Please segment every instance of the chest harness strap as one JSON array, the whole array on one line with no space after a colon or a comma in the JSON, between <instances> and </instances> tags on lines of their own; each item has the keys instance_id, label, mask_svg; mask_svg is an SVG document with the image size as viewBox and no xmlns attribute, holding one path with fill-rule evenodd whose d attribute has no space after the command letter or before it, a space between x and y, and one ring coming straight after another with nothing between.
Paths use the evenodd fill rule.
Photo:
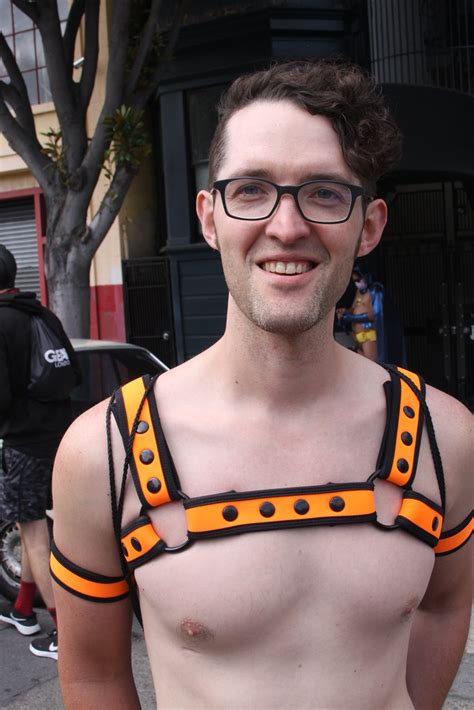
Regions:
<instances>
[{"instance_id":1,"label":"chest harness strap","mask_svg":"<svg viewBox=\"0 0 474 710\"><path fill-rule=\"evenodd\" d=\"M387 367L391 380L384 385L387 401L387 421L375 473L365 482L361 482L239 492L230 491L219 494L189 498L181 492L179 481L162 429L153 390L153 380L148 376L135 380L118 390L111 399L107 423L113 520L124 576L120 578L108 578L85 571L71 563L53 546L51 564L55 580L75 594L96 601L117 601L126 594L124 585L132 590L135 611L140 614L133 573L139 567L162 553L182 549L197 540L265 530L324 525L371 523L387 528L401 528L432 547L437 556L449 554L466 544L472 532L472 514L453 530L442 532L445 500L444 480L441 461L429 412L424 399L425 389L422 379L406 370ZM169 548L155 530L147 514L147 510L181 499L186 513L188 532L187 541L177 548ZM427 430L442 502L441 506L413 490L424 422ZM404 489L401 506L393 526L378 524L375 506L374 482L378 477ZM123 439L126 453L121 488L117 497L111 451L110 412L113 412ZM125 528L120 528L127 475L129 467L141 506L139 517Z\"/></svg>"}]
</instances>

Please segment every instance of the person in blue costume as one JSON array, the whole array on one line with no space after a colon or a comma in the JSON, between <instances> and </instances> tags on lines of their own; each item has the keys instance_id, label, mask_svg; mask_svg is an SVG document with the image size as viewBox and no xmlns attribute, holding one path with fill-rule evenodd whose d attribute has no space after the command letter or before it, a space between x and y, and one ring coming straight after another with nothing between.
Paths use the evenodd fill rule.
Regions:
<instances>
[{"instance_id":1,"label":"person in blue costume","mask_svg":"<svg viewBox=\"0 0 474 710\"><path fill-rule=\"evenodd\" d=\"M343 326L350 326L355 343L356 351L374 361L386 362L384 326L384 290L382 284L373 281L370 273L363 273L359 266L355 265L352 274L352 280L356 288L354 300L350 309L338 309L337 315Z\"/></svg>"}]
</instances>

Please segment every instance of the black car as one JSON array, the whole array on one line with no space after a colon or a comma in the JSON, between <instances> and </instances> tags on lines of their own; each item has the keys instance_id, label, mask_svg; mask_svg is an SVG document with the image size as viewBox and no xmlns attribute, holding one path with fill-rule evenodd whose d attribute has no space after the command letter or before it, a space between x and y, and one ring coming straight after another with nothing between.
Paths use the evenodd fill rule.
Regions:
<instances>
[{"instance_id":1,"label":"black car","mask_svg":"<svg viewBox=\"0 0 474 710\"><path fill-rule=\"evenodd\" d=\"M82 383L73 390L71 395L74 417L78 416L87 409L108 397L117 387L146 373L153 375L162 373L170 369L147 349L131 344L93 340L71 340L77 354L82 372ZM0 520L0 593L10 599L14 599L18 593L21 567L21 544L19 532L15 523Z\"/></svg>"}]
</instances>

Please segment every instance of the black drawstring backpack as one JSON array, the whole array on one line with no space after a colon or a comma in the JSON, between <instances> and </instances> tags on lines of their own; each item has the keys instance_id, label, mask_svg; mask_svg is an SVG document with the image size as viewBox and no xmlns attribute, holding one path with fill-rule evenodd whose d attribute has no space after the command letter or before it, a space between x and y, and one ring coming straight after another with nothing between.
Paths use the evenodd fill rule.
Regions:
<instances>
[{"instance_id":1,"label":"black drawstring backpack","mask_svg":"<svg viewBox=\"0 0 474 710\"><path fill-rule=\"evenodd\" d=\"M30 380L28 386L28 396L34 399L44 401L55 401L67 399L76 383L76 375L67 350L64 344L56 333L52 330L41 316L32 315L30 319L31 323L31 343Z\"/></svg>"}]
</instances>

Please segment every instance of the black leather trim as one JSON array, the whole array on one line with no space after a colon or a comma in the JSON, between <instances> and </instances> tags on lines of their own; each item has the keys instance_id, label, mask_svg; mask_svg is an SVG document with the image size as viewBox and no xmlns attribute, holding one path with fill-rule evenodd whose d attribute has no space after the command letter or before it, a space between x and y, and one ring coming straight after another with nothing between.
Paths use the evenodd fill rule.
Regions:
<instances>
[{"instance_id":1,"label":"black leather trim","mask_svg":"<svg viewBox=\"0 0 474 710\"><path fill-rule=\"evenodd\" d=\"M239 492L237 491L231 491L219 494L214 494L206 496L202 496L184 500L183 503L185 509L204 506L210 504L242 500L246 500L292 496L304 497L306 495L312 495L320 493L332 493L362 490L360 491L374 490L374 484L371 482L358 482L356 483L328 484L317 486L295 487L285 488L265 489Z\"/></svg>"},{"instance_id":2,"label":"black leather trim","mask_svg":"<svg viewBox=\"0 0 474 710\"><path fill-rule=\"evenodd\" d=\"M265 522L254 524L242 525L205 532L192 533L188 531L188 536L190 540L224 537L237 534L262 531L319 526L330 526L342 524L355 524L375 522L376 518L376 514L372 513L366 515L317 518L307 518L295 520L272 522Z\"/></svg>"}]
</instances>

